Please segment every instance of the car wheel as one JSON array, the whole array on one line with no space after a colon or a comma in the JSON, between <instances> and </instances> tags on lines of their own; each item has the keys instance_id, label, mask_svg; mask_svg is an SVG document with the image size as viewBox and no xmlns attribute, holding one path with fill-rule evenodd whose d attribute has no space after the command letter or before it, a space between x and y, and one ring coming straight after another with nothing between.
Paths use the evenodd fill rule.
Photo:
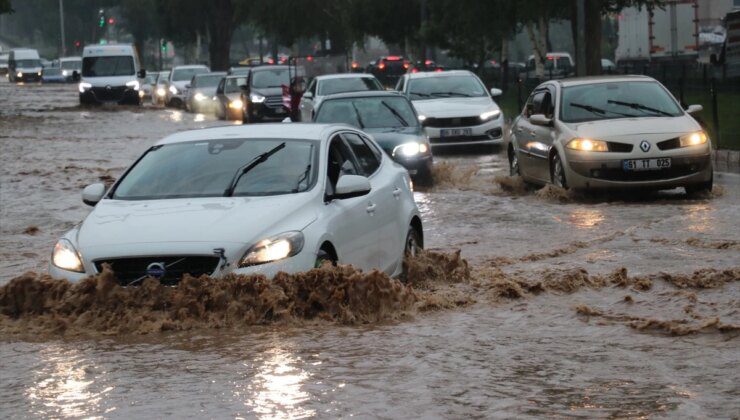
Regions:
<instances>
[{"instance_id":1,"label":"car wheel","mask_svg":"<svg viewBox=\"0 0 740 420\"><path fill-rule=\"evenodd\" d=\"M706 194L711 192L713 188L713 173L708 181L702 183L689 186L685 186L685 190L687 195L691 196L700 195Z\"/></svg>"},{"instance_id":2,"label":"car wheel","mask_svg":"<svg viewBox=\"0 0 740 420\"><path fill-rule=\"evenodd\" d=\"M329 263L333 266L335 266L337 262L335 258L328 252L322 249L317 253L317 257L315 263L315 268L321 268L325 263Z\"/></svg>"},{"instance_id":3,"label":"car wheel","mask_svg":"<svg viewBox=\"0 0 740 420\"><path fill-rule=\"evenodd\" d=\"M509 153L510 176L519 176L520 174L520 170L519 166L518 157L516 153L513 149L514 148L510 148Z\"/></svg>"},{"instance_id":4,"label":"car wheel","mask_svg":"<svg viewBox=\"0 0 740 420\"><path fill-rule=\"evenodd\" d=\"M555 154L552 159L551 170L551 179L553 184L564 189L568 189L564 168L559 154Z\"/></svg>"},{"instance_id":5,"label":"car wheel","mask_svg":"<svg viewBox=\"0 0 740 420\"><path fill-rule=\"evenodd\" d=\"M422 249L421 241L418 232L411 225L408 230L406 239L404 247L404 257L416 257Z\"/></svg>"},{"instance_id":6,"label":"car wheel","mask_svg":"<svg viewBox=\"0 0 740 420\"><path fill-rule=\"evenodd\" d=\"M427 166L425 165L418 170L416 174L412 176L413 181L420 186L431 187L433 184L433 177L431 169L431 166Z\"/></svg>"}]
</instances>

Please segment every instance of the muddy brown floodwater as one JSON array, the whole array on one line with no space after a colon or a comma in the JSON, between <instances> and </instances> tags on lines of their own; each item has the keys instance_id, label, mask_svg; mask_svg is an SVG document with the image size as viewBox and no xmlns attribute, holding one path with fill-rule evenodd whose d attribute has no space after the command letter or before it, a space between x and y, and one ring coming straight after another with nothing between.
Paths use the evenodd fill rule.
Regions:
<instances>
[{"instance_id":1,"label":"muddy brown floodwater","mask_svg":"<svg viewBox=\"0 0 740 420\"><path fill-rule=\"evenodd\" d=\"M7 417L281 417L594 417L738 417L740 413L740 355L738 337L740 318L740 176L716 172L717 191L711 196L688 200L679 189L655 194L583 197L550 188L534 192L506 176L506 161L498 154L437 155L436 186L415 194L424 218L427 246L438 250L409 263L413 275L406 285L378 274L323 268L305 276L285 277L274 283L236 277L216 286L213 279L191 279L172 290L151 283L135 290L111 287L104 276L71 286L43 276L54 240L90 212L80 201L80 189L91 182L112 182L136 156L158 139L175 131L220 124L211 117L149 107L79 109L74 86L15 86L2 81L0 88L0 417ZM282 293L277 305L254 299L264 292ZM331 277L314 297L299 293L301 287L312 288ZM244 287L259 287L252 296L243 294Z\"/></svg>"}]
</instances>

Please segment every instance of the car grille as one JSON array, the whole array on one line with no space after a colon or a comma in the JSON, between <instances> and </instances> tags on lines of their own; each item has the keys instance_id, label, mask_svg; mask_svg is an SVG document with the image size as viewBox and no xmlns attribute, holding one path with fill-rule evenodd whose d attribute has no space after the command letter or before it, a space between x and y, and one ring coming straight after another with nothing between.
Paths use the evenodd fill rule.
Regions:
<instances>
[{"instance_id":1,"label":"car grille","mask_svg":"<svg viewBox=\"0 0 740 420\"><path fill-rule=\"evenodd\" d=\"M109 89L106 87L96 87L90 88L95 97L99 101L121 101L125 95L126 87L120 86L116 87L112 87Z\"/></svg>"},{"instance_id":2,"label":"car grille","mask_svg":"<svg viewBox=\"0 0 740 420\"><path fill-rule=\"evenodd\" d=\"M613 142L608 142L607 144L609 152L613 152L628 153L632 151L633 147L633 145L629 144Z\"/></svg>"},{"instance_id":3,"label":"car grille","mask_svg":"<svg viewBox=\"0 0 740 420\"><path fill-rule=\"evenodd\" d=\"M479 125L483 123L479 116L471 116L467 117L443 118L427 118L424 123L425 126L437 128L460 127L470 126L474 126Z\"/></svg>"},{"instance_id":4,"label":"car grille","mask_svg":"<svg viewBox=\"0 0 740 420\"><path fill-rule=\"evenodd\" d=\"M429 140L431 144L458 142L481 141L490 140L494 139L487 135L479 135L475 136L466 136L456 137L434 138L430 138Z\"/></svg>"},{"instance_id":5,"label":"car grille","mask_svg":"<svg viewBox=\"0 0 740 420\"><path fill-rule=\"evenodd\" d=\"M268 96L265 101L265 105L270 108L277 110L282 111L283 107L283 100L282 96Z\"/></svg>"},{"instance_id":6,"label":"car grille","mask_svg":"<svg viewBox=\"0 0 740 420\"><path fill-rule=\"evenodd\" d=\"M662 141L657 143L658 148L661 150L670 150L675 149L680 147L680 138L676 137L668 140Z\"/></svg>"},{"instance_id":7,"label":"car grille","mask_svg":"<svg viewBox=\"0 0 740 420\"><path fill-rule=\"evenodd\" d=\"M176 285L180 281L184 274L190 274L191 276L198 277L202 275L210 275L215 271L220 260L219 256L148 256L146 257L114 258L98 260L94 262L96 268L98 272L103 272L103 264L109 264L119 284L125 286L147 275L147 269L151 263L164 263L166 268L164 275L160 278L160 282L165 285Z\"/></svg>"}]
</instances>

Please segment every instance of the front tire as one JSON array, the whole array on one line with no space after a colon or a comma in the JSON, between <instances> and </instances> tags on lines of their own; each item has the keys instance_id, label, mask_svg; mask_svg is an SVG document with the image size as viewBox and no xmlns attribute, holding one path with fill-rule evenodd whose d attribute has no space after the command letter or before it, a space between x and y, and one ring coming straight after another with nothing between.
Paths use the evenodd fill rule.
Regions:
<instances>
[{"instance_id":1,"label":"front tire","mask_svg":"<svg viewBox=\"0 0 740 420\"><path fill-rule=\"evenodd\" d=\"M510 176L520 176L520 169L519 164L518 157L515 150L514 150L512 146L509 151L509 158Z\"/></svg>"},{"instance_id":2,"label":"front tire","mask_svg":"<svg viewBox=\"0 0 740 420\"><path fill-rule=\"evenodd\" d=\"M565 174L563 163L559 155L557 153L552 157L551 168L551 180L553 184L557 186L567 190L568 186Z\"/></svg>"},{"instance_id":3,"label":"front tire","mask_svg":"<svg viewBox=\"0 0 740 420\"><path fill-rule=\"evenodd\" d=\"M411 225L408 230L404 247L404 257L416 257L423 249L422 243L419 234L416 229Z\"/></svg>"},{"instance_id":4,"label":"front tire","mask_svg":"<svg viewBox=\"0 0 740 420\"><path fill-rule=\"evenodd\" d=\"M335 267L337 262L335 257L334 257L328 252L322 249L317 253L317 257L315 263L315 268L321 268L324 264L328 263Z\"/></svg>"},{"instance_id":5,"label":"front tire","mask_svg":"<svg viewBox=\"0 0 740 420\"><path fill-rule=\"evenodd\" d=\"M702 183L684 187L687 195L689 196L704 195L712 192L713 186L713 172L709 180Z\"/></svg>"}]
</instances>

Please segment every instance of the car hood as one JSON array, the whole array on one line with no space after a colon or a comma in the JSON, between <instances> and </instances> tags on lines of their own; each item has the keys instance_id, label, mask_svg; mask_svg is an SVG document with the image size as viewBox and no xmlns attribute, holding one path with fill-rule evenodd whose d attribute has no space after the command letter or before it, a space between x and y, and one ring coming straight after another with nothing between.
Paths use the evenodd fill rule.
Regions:
<instances>
[{"instance_id":1,"label":"car hood","mask_svg":"<svg viewBox=\"0 0 740 420\"><path fill-rule=\"evenodd\" d=\"M252 88L250 93L257 94L268 97L269 96L282 96L282 87L278 87L274 88Z\"/></svg>"},{"instance_id":2,"label":"car hood","mask_svg":"<svg viewBox=\"0 0 740 420\"><path fill-rule=\"evenodd\" d=\"M137 80L137 77L134 75L129 75L125 76L101 77L83 77L81 81L89 83L94 87L117 86L124 86L128 82Z\"/></svg>"},{"instance_id":3,"label":"car hood","mask_svg":"<svg viewBox=\"0 0 740 420\"><path fill-rule=\"evenodd\" d=\"M80 227L76 237L79 249L102 246L152 243L197 242L250 243L262 239L262 235L271 235L292 230L302 230L317 218L316 210L309 205L310 193L302 193L269 197L223 197L135 201L102 199Z\"/></svg>"},{"instance_id":4,"label":"car hood","mask_svg":"<svg viewBox=\"0 0 740 420\"><path fill-rule=\"evenodd\" d=\"M365 132L371 135L380 146L387 152L391 153L394 147L408 142L424 140L422 136L419 128L412 127L401 129L364 129Z\"/></svg>"},{"instance_id":5,"label":"car hood","mask_svg":"<svg viewBox=\"0 0 740 420\"><path fill-rule=\"evenodd\" d=\"M491 98L487 97L459 98L444 98L424 100L414 100L412 102L418 114L428 117L441 118L476 116L486 111L500 109L497 105Z\"/></svg>"},{"instance_id":6,"label":"car hood","mask_svg":"<svg viewBox=\"0 0 740 420\"><path fill-rule=\"evenodd\" d=\"M201 93L209 98L215 96L217 88L218 87L197 87L199 88L194 88L191 93L194 95L197 93Z\"/></svg>"},{"instance_id":7,"label":"car hood","mask_svg":"<svg viewBox=\"0 0 740 420\"><path fill-rule=\"evenodd\" d=\"M672 136L700 130L700 126L691 116L681 116L677 117L658 117L624 118L567 124L576 136L598 139L628 139L641 140L645 137L653 137Z\"/></svg>"}]
</instances>

